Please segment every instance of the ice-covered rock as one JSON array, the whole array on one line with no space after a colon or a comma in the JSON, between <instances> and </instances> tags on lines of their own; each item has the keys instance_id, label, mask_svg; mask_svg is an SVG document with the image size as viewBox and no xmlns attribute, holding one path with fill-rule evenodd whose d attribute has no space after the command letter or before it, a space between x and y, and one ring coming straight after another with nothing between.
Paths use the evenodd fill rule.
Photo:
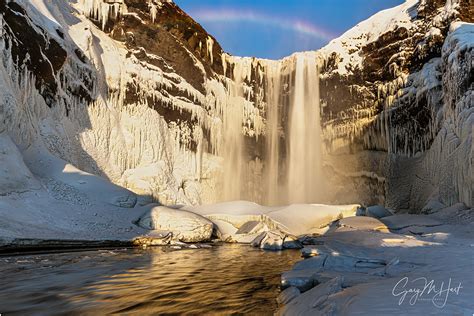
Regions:
<instances>
[{"instance_id":1,"label":"ice-covered rock","mask_svg":"<svg viewBox=\"0 0 474 316\"><path fill-rule=\"evenodd\" d=\"M0 133L0 195L4 195L12 193L18 193L41 188L40 184L25 164L23 158L16 145L12 141L10 137L4 133Z\"/></svg>"},{"instance_id":2,"label":"ice-covered rock","mask_svg":"<svg viewBox=\"0 0 474 316\"><path fill-rule=\"evenodd\" d=\"M364 216L354 216L352 217L347 217L342 219L337 222L338 225L344 227L348 227L356 229L365 230L386 230L387 228L385 224L378 219L372 217Z\"/></svg>"},{"instance_id":3,"label":"ice-covered rock","mask_svg":"<svg viewBox=\"0 0 474 316\"><path fill-rule=\"evenodd\" d=\"M333 312L333 308L332 304L325 304L329 296L342 290L343 277L337 277L327 282L318 285L304 293L298 296L275 314L280 315L331 315Z\"/></svg>"},{"instance_id":4,"label":"ice-covered rock","mask_svg":"<svg viewBox=\"0 0 474 316\"><path fill-rule=\"evenodd\" d=\"M299 291L303 292L307 291L319 283L318 282L315 277L315 274L320 270L314 269L307 270L294 270L288 271L283 273L281 277L281 287L284 289L291 287L296 287Z\"/></svg>"},{"instance_id":5,"label":"ice-covered rock","mask_svg":"<svg viewBox=\"0 0 474 316\"><path fill-rule=\"evenodd\" d=\"M307 258L316 256L320 255L316 247L308 246L306 246L301 249L302 257Z\"/></svg>"},{"instance_id":6,"label":"ice-covered rock","mask_svg":"<svg viewBox=\"0 0 474 316\"><path fill-rule=\"evenodd\" d=\"M292 299L296 298L296 297L301 294L300 290L297 287L291 286L287 288L280 293L277 298L277 303L281 305L289 303Z\"/></svg>"},{"instance_id":7,"label":"ice-covered rock","mask_svg":"<svg viewBox=\"0 0 474 316\"><path fill-rule=\"evenodd\" d=\"M368 216L376 218L381 218L393 215L394 214L383 206L379 205L374 205L366 208L366 216Z\"/></svg>"},{"instance_id":8,"label":"ice-covered rock","mask_svg":"<svg viewBox=\"0 0 474 316\"><path fill-rule=\"evenodd\" d=\"M287 231L294 235L301 235L310 233L327 225L335 220L349 216L354 216L359 205L334 205L312 204L295 204L272 210L266 214L267 216L276 222L282 224Z\"/></svg>"},{"instance_id":9,"label":"ice-covered rock","mask_svg":"<svg viewBox=\"0 0 474 316\"><path fill-rule=\"evenodd\" d=\"M298 249L303 248L303 247L301 243L297 237L289 235L287 235L284 237L283 244L283 248L286 249Z\"/></svg>"},{"instance_id":10,"label":"ice-covered rock","mask_svg":"<svg viewBox=\"0 0 474 316\"><path fill-rule=\"evenodd\" d=\"M285 236L285 235L278 231L270 231L263 233L265 234L260 243L260 247L261 249L270 250L282 250L283 248L283 244Z\"/></svg>"},{"instance_id":11,"label":"ice-covered rock","mask_svg":"<svg viewBox=\"0 0 474 316\"><path fill-rule=\"evenodd\" d=\"M319 269L323 267L327 258L327 254L322 254L315 256L311 256L311 257L296 263L293 267L294 270L300 270L315 269Z\"/></svg>"},{"instance_id":12,"label":"ice-covered rock","mask_svg":"<svg viewBox=\"0 0 474 316\"><path fill-rule=\"evenodd\" d=\"M383 218L380 220L390 229L396 230L412 226L426 226L428 227L433 226L438 226L443 224L441 222L431 217L423 215L405 214L398 214L400 215L395 215Z\"/></svg>"},{"instance_id":13,"label":"ice-covered rock","mask_svg":"<svg viewBox=\"0 0 474 316\"><path fill-rule=\"evenodd\" d=\"M236 234L250 234L261 233L261 231L264 227L264 225L262 222L258 221L251 221L244 223L236 232Z\"/></svg>"},{"instance_id":14,"label":"ice-covered rock","mask_svg":"<svg viewBox=\"0 0 474 316\"><path fill-rule=\"evenodd\" d=\"M137 221L138 225L144 228L152 230L162 230L171 231L175 239L184 242L200 242L209 240L211 237L213 229L213 223L202 216L189 212L181 210L172 209L164 206L152 205L145 212Z\"/></svg>"}]
</instances>

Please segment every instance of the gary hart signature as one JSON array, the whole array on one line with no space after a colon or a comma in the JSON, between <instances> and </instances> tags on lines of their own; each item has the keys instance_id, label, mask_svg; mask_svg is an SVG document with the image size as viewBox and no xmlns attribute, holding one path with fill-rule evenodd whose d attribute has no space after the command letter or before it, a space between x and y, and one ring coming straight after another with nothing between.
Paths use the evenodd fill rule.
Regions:
<instances>
[{"instance_id":1,"label":"gary hart signature","mask_svg":"<svg viewBox=\"0 0 474 316\"><path fill-rule=\"evenodd\" d=\"M432 301L433 305L440 309L446 306L449 294L459 295L460 289L463 288L460 282L453 287L451 277L446 285L444 281L438 284L435 283L435 280L429 280L423 276L409 281L409 277L405 277L396 283L392 290L392 294L396 297L400 297L398 304L401 305L408 296L410 306L411 305L415 305L417 301Z\"/></svg>"}]
</instances>

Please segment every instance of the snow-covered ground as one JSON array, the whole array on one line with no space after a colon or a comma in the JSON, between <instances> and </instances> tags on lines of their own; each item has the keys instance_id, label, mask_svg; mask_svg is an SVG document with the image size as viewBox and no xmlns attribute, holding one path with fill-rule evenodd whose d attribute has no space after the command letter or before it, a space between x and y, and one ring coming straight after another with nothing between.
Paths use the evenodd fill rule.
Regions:
<instances>
[{"instance_id":1,"label":"snow-covered ground","mask_svg":"<svg viewBox=\"0 0 474 316\"><path fill-rule=\"evenodd\" d=\"M416 215L398 215L376 219L365 217L347 218L333 224L331 229L327 233L308 242L302 252L307 258L296 264L292 270L283 274L281 283L288 288L281 293L279 300L287 304L278 311L282 315L435 315L443 314L456 315L471 315L474 309L474 276L472 272L474 265L474 231L472 227L474 220L474 210L458 205L440 211L430 216Z\"/></svg>"}]
</instances>

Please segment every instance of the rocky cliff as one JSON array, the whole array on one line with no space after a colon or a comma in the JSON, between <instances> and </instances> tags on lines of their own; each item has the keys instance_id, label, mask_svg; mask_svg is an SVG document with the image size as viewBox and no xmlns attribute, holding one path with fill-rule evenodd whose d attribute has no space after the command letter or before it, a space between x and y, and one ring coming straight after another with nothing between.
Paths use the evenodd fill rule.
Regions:
<instances>
[{"instance_id":1,"label":"rocky cliff","mask_svg":"<svg viewBox=\"0 0 474 316\"><path fill-rule=\"evenodd\" d=\"M352 183L356 192L366 191L374 199L379 199L393 208L419 210L434 201L449 205L460 201L472 206L472 187L473 171L472 167L473 87L472 53L473 25L459 21L473 22L473 16L468 14L474 5L468 1L408 1L398 7L384 11L361 23L321 50L325 60L322 82L323 117L326 141L332 156L338 158L327 166L341 176L343 183Z\"/></svg>"},{"instance_id":2,"label":"rocky cliff","mask_svg":"<svg viewBox=\"0 0 474 316\"><path fill-rule=\"evenodd\" d=\"M171 1L153 0L6 1L0 0L0 30L2 51L0 69L0 132L12 139L23 156L28 170L44 184L51 176L39 168L32 148L39 148L85 171L105 178L138 194L140 204L154 199L166 204L202 204L222 199L222 190L231 192L229 197L265 201L264 177L268 154L269 122L273 103L281 109L277 125L276 141L284 143L293 80L300 53L278 62L226 55L215 39ZM472 3L468 1L410 1L400 6L380 13L355 27L314 54L320 73L320 108L323 149L323 169L329 194L323 202L384 203L396 209L424 210L460 202L472 207L473 46ZM277 76L279 81L289 83L274 101L270 92ZM280 146L278 152L283 160L287 155L287 146ZM235 129L242 135L234 140ZM235 192L235 186L247 188Z\"/></svg>"}]
</instances>

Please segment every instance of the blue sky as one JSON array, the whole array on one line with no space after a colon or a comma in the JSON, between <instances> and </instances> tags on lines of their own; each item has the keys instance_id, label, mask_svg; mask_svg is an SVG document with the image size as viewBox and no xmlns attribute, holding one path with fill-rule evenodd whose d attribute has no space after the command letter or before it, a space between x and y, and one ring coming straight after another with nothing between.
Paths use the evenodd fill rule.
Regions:
<instances>
[{"instance_id":1,"label":"blue sky","mask_svg":"<svg viewBox=\"0 0 474 316\"><path fill-rule=\"evenodd\" d=\"M218 40L224 50L234 55L276 59L289 55L293 52L318 49L353 26L377 12L403 3L403 0L174 0L178 5L199 23Z\"/></svg>"}]
</instances>

